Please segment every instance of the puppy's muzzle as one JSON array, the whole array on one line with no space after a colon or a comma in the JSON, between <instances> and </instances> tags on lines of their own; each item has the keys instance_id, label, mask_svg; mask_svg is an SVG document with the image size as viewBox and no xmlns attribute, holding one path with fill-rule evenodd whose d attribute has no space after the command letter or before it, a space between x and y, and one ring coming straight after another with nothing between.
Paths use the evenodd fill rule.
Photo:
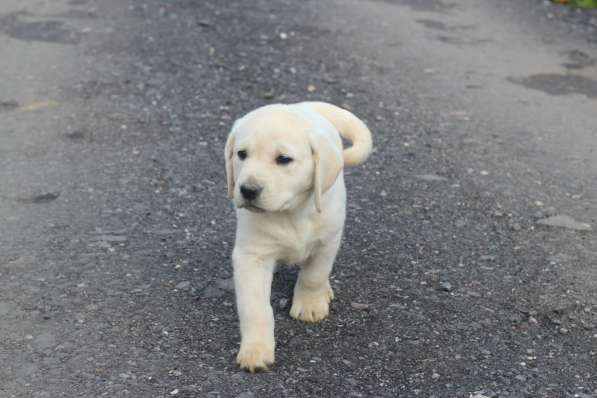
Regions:
<instances>
[{"instance_id":1,"label":"puppy's muzzle","mask_svg":"<svg viewBox=\"0 0 597 398\"><path fill-rule=\"evenodd\" d=\"M240 192L242 196L246 201L251 202L256 200L263 188L259 186L254 184L242 184L240 187Z\"/></svg>"}]
</instances>

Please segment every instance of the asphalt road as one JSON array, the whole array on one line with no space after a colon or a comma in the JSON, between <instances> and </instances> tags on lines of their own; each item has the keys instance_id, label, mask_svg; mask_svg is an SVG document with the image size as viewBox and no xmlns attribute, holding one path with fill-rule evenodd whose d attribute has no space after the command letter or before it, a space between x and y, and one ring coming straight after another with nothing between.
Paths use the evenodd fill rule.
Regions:
<instances>
[{"instance_id":1,"label":"asphalt road","mask_svg":"<svg viewBox=\"0 0 597 398\"><path fill-rule=\"evenodd\" d=\"M0 5L0 398L9 397L551 397L597 397L597 73L597 12L568 10L539 0L374 0L279 1L105 0L2 1ZM315 325L299 323L288 316L295 270L284 266L275 276L272 297L276 320L277 362L273 370L254 375L240 371L234 363L239 337L231 280L230 254L234 235L234 212L226 197L222 153L227 132L235 117L264 103L308 100L325 100L348 108L367 121L374 135L375 153L365 165L346 171L349 200L345 239L331 280L336 294L329 319Z\"/></svg>"}]
</instances>

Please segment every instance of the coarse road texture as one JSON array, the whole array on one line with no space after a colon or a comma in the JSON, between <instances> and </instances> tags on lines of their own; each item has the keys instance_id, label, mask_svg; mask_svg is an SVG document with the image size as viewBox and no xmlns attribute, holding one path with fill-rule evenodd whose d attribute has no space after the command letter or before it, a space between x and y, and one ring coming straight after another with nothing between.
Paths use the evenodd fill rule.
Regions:
<instances>
[{"instance_id":1,"label":"coarse road texture","mask_svg":"<svg viewBox=\"0 0 597 398\"><path fill-rule=\"evenodd\" d=\"M0 397L514 397L596 397L597 388L597 12L578 11L539 0L329 0L323 1L199 0L1 0L0 13ZM283 266L275 276L272 299L276 320L276 365L269 371L253 375L239 370L235 363L239 335L230 280L235 218L224 188L223 145L234 118L264 103L321 99L347 107L366 120L374 134L375 152L364 166L346 170L349 200L344 242L331 280L336 293L329 319L317 324L299 323L288 316L295 269Z\"/></svg>"}]
</instances>

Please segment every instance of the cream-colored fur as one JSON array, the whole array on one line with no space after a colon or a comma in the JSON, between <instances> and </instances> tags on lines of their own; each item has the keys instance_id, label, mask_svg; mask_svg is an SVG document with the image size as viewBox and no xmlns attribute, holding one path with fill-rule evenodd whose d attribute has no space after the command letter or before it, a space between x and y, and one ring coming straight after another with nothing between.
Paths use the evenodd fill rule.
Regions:
<instances>
[{"instance_id":1,"label":"cream-colored fur","mask_svg":"<svg viewBox=\"0 0 597 398\"><path fill-rule=\"evenodd\" d=\"M249 113L235 122L227 141L225 151L228 192L237 209L237 224L236 239L232 257L237 305L240 322L241 342L237 360L241 368L251 371L265 368L274 362L274 319L270 299L270 289L275 265L278 261L301 266L289 315L297 319L310 322L319 321L328 315L333 293L328 279L340 244L345 217L346 194L342 171L343 166L361 164L370 154L372 145L370 132L364 123L351 113L333 105L321 102L305 102L291 105L279 104L264 106ZM260 189L256 198L250 200L241 191L241 186ZM341 136L351 141L353 145L344 151Z\"/></svg>"}]
</instances>

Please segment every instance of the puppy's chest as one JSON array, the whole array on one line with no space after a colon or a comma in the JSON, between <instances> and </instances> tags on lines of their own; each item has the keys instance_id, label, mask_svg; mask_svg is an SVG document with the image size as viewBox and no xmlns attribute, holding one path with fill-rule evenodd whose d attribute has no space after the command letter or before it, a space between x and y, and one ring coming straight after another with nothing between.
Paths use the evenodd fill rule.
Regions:
<instances>
[{"instance_id":1,"label":"puppy's chest","mask_svg":"<svg viewBox=\"0 0 597 398\"><path fill-rule=\"evenodd\" d=\"M324 243L322 233L322 229L315 223L306 222L293 225L288 225L287 228L282 228L276 236L276 241L275 243L278 248L279 256L279 260L289 264L298 264L302 263L306 260Z\"/></svg>"}]
</instances>

